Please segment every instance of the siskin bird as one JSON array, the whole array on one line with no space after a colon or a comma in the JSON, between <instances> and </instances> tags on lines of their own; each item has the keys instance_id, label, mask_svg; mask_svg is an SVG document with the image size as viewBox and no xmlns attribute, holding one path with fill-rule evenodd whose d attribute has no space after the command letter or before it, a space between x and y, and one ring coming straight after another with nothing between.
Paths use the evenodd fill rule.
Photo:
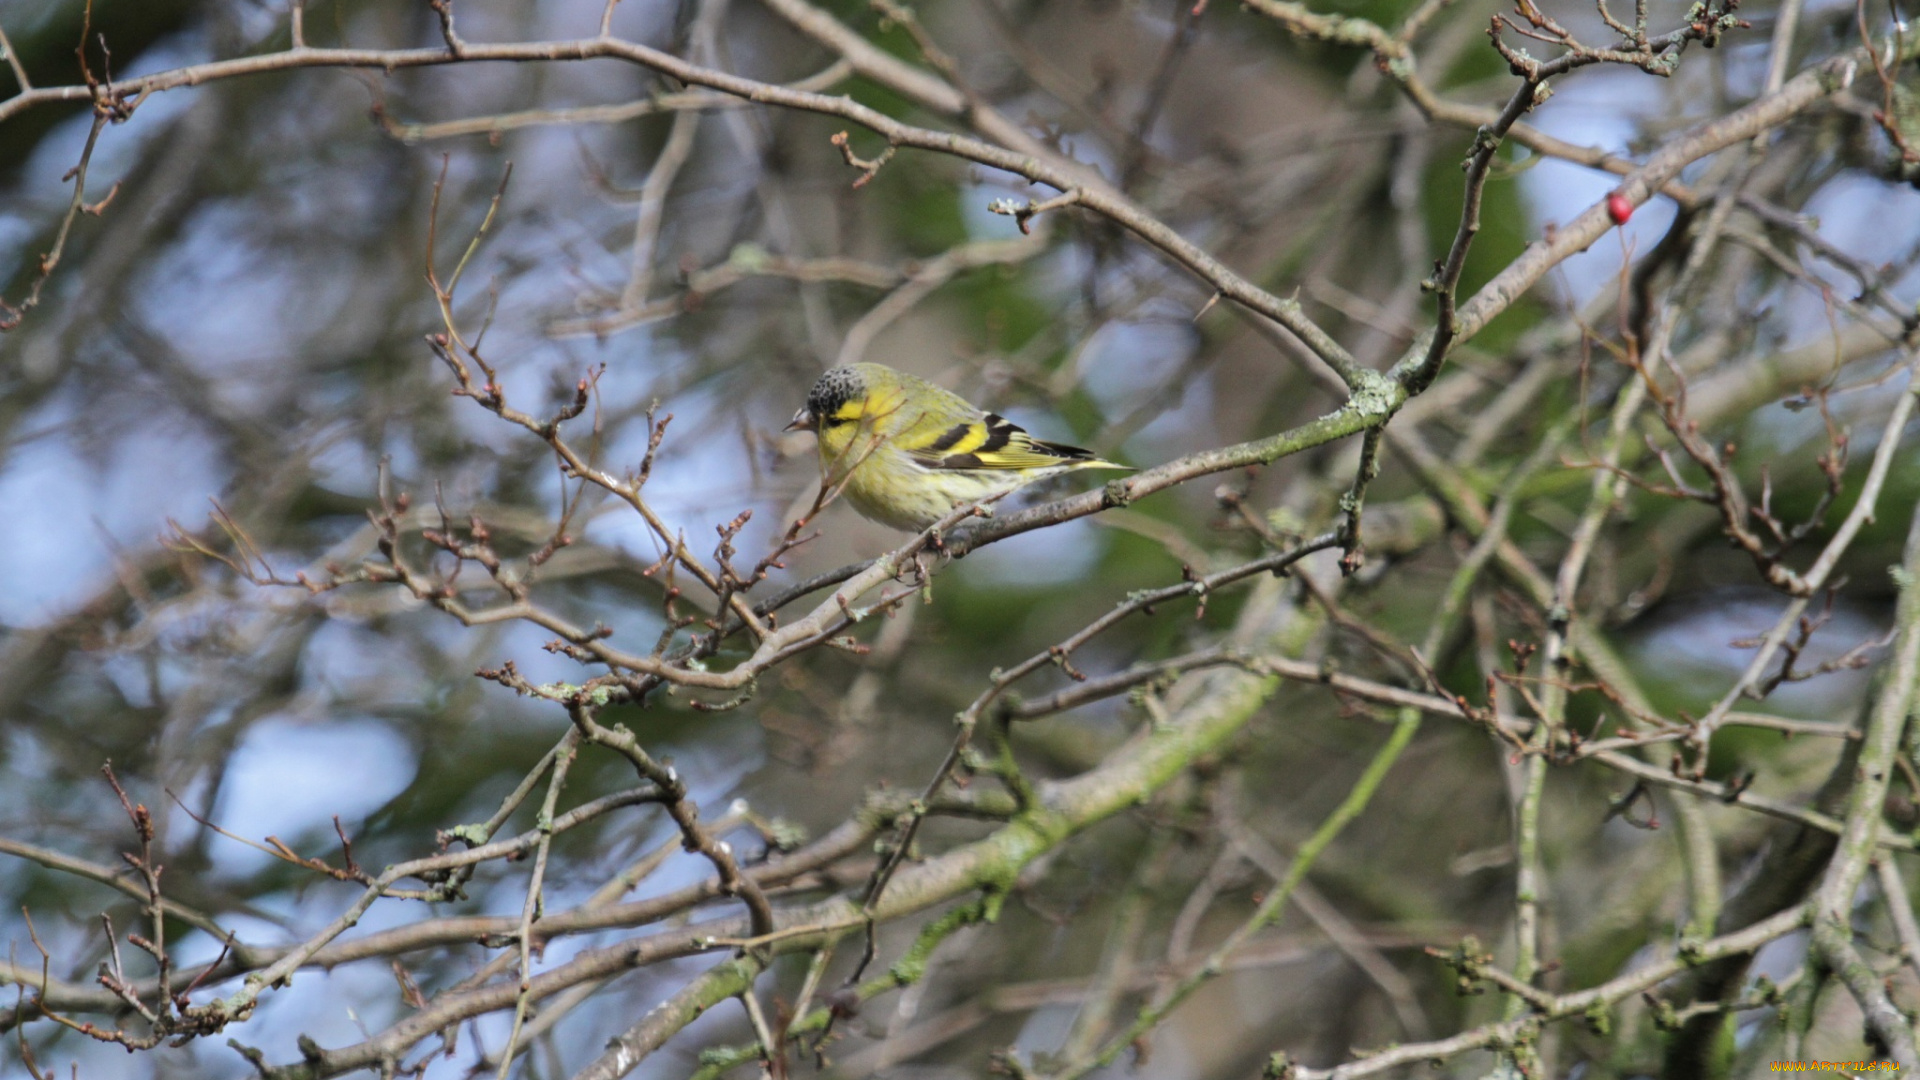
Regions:
<instances>
[{"instance_id":1,"label":"siskin bird","mask_svg":"<svg viewBox=\"0 0 1920 1080\"><path fill-rule=\"evenodd\" d=\"M860 363L828 369L816 382L786 430L809 430L817 435L823 484L841 485L849 502L865 517L898 529L924 530L960 506L1069 471L1092 468L1125 469L1082 449L1041 440L999 415L982 411L961 397L927 381L876 363Z\"/></svg>"}]
</instances>

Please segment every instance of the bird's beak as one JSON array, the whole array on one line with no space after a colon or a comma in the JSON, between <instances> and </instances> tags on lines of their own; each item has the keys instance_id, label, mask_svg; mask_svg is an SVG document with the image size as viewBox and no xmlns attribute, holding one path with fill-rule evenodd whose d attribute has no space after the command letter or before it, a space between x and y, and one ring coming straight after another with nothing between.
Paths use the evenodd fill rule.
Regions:
<instances>
[{"instance_id":1,"label":"bird's beak","mask_svg":"<svg viewBox=\"0 0 1920 1080\"><path fill-rule=\"evenodd\" d=\"M807 408L803 407L794 414L791 422L783 429L788 432L806 430L810 431L815 429L815 417Z\"/></svg>"}]
</instances>

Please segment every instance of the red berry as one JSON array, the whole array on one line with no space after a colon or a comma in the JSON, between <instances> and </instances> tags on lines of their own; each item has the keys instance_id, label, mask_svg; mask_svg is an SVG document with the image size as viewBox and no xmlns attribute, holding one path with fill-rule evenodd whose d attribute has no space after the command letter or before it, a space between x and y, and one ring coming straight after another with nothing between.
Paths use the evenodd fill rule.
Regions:
<instances>
[{"instance_id":1,"label":"red berry","mask_svg":"<svg viewBox=\"0 0 1920 1080\"><path fill-rule=\"evenodd\" d=\"M1607 197L1606 204L1610 218L1616 226L1626 224L1634 211L1634 205L1621 193L1617 191L1612 193Z\"/></svg>"}]
</instances>

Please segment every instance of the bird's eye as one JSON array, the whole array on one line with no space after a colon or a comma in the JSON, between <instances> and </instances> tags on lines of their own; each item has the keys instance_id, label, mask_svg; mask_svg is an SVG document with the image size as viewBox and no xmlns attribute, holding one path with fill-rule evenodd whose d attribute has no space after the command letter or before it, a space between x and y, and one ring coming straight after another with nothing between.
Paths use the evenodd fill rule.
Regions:
<instances>
[{"instance_id":1,"label":"bird's eye","mask_svg":"<svg viewBox=\"0 0 1920 1080\"><path fill-rule=\"evenodd\" d=\"M823 419L821 423L823 427L836 427L854 422L853 418L840 416L830 416Z\"/></svg>"}]
</instances>

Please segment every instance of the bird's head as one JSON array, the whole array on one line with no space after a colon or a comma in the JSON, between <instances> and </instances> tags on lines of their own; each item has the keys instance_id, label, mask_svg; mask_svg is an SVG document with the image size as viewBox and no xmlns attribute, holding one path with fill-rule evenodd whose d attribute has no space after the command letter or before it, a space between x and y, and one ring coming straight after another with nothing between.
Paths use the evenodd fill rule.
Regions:
<instances>
[{"instance_id":1,"label":"bird's head","mask_svg":"<svg viewBox=\"0 0 1920 1080\"><path fill-rule=\"evenodd\" d=\"M832 429L860 419L869 390L868 381L858 366L843 366L830 369L819 377L810 390L805 404L795 414L785 430L792 431L806 430L821 435Z\"/></svg>"}]
</instances>

